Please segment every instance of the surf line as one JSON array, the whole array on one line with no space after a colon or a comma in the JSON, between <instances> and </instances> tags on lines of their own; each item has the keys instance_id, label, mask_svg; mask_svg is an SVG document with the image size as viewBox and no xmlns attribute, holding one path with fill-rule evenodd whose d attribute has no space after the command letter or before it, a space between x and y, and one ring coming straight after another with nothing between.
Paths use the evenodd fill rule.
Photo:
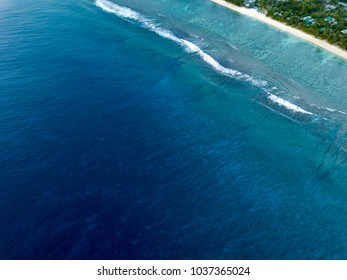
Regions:
<instances>
[{"instance_id":1,"label":"surf line","mask_svg":"<svg viewBox=\"0 0 347 280\"><path fill-rule=\"evenodd\" d=\"M195 53L207 64L219 73L225 76L250 83L255 86L265 90L264 88L268 83L265 81L253 78L249 75L230 68L225 67L195 44L187 40L178 37L169 30L160 27L154 20L150 19L135 11L127 7L121 6L108 0L96 0L95 5L107 12L115 15L123 19L130 20L137 22L144 28L151 31L164 38L168 39L177 43L185 49L189 53ZM307 111L277 96L267 92L267 97L274 103L293 111L309 115L313 115L313 113Z\"/></svg>"},{"instance_id":2,"label":"surf line","mask_svg":"<svg viewBox=\"0 0 347 280\"><path fill-rule=\"evenodd\" d=\"M134 21L138 23L143 27L155 33L164 38L168 39L177 43L185 49L189 53L195 53L207 64L219 73L229 77L248 82L255 86L260 87L265 87L268 83L265 81L254 78L249 75L227 67L222 66L218 61L208 54L195 44L187 40L178 37L169 30L162 28L152 20L147 18L141 14L127 7L124 7L107 0L96 0L95 5L107 12L114 14L119 17L125 19Z\"/></svg>"},{"instance_id":3,"label":"surf line","mask_svg":"<svg viewBox=\"0 0 347 280\"><path fill-rule=\"evenodd\" d=\"M273 103L277 103L280 106L285 107L290 110L301 113L311 115L313 115L313 113L305 110L298 106L284 99L272 94L268 92L268 97Z\"/></svg>"}]
</instances>

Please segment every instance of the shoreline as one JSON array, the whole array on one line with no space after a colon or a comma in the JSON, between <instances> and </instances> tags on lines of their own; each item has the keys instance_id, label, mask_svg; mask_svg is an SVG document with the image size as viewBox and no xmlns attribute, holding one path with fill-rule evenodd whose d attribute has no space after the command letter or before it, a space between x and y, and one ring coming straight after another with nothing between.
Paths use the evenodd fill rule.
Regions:
<instances>
[{"instance_id":1,"label":"shoreline","mask_svg":"<svg viewBox=\"0 0 347 280\"><path fill-rule=\"evenodd\" d=\"M346 51L323 40L317 38L312 35L306 33L293 27L287 25L281 22L275 20L255 10L246 8L244 7L240 7L224 0L210 0L213 2L220 5L242 14L256 19L262 22L272 26L278 29L286 32L313 44L330 52L338 56L347 60L347 51Z\"/></svg>"}]
</instances>

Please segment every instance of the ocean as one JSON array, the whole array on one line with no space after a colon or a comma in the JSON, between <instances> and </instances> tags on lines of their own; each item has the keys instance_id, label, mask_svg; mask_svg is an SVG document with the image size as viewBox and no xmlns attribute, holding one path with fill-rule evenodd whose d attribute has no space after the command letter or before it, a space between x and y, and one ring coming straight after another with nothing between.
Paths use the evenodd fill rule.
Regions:
<instances>
[{"instance_id":1,"label":"ocean","mask_svg":"<svg viewBox=\"0 0 347 280\"><path fill-rule=\"evenodd\" d=\"M207 0L55 0L37 1L0 0L0 259L347 259L347 65L347 61L306 42L245 16L236 13Z\"/></svg>"}]
</instances>

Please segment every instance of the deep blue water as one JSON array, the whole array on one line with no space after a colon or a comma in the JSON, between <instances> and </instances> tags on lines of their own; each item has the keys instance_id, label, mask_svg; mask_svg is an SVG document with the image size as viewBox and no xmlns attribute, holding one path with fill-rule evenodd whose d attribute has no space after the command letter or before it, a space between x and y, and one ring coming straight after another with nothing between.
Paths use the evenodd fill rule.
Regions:
<instances>
[{"instance_id":1,"label":"deep blue water","mask_svg":"<svg viewBox=\"0 0 347 280\"><path fill-rule=\"evenodd\" d=\"M0 0L0 259L347 259L347 167L346 163L347 111L346 92L347 62L307 43L244 16L236 14L208 1L114 0L116 7L106 0L100 0L109 10L98 7L93 0L72 0L20 1Z\"/></svg>"}]
</instances>

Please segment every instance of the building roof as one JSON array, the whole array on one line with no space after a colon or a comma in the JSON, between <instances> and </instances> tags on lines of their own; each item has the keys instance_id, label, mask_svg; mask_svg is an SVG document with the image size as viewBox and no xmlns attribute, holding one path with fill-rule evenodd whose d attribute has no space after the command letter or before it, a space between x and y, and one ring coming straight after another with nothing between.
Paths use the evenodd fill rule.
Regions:
<instances>
[{"instance_id":1,"label":"building roof","mask_svg":"<svg viewBox=\"0 0 347 280\"><path fill-rule=\"evenodd\" d=\"M329 16L325 18L325 21L334 22L335 22L335 18L334 18L330 16Z\"/></svg>"},{"instance_id":2,"label":"building roof","mask_svg":"<svg viewBox=\"0 0 347 280\"><path fill-rule=\"evenodd\" d=\"M301 20L306 22L307 23L313 23L315 20L310 16L305 16L307 17L303 17Z\"/></svg>"},{"instance_id":3,"label":"building roof","mask_svg":"<svg viewBox=\"0 0 347 280\"><path fill-rule=\"evenodd\" d=\"M337 7L334 5L329 4L325 5L326 10L335 10Z\"/></svg>"}]
</instances>

